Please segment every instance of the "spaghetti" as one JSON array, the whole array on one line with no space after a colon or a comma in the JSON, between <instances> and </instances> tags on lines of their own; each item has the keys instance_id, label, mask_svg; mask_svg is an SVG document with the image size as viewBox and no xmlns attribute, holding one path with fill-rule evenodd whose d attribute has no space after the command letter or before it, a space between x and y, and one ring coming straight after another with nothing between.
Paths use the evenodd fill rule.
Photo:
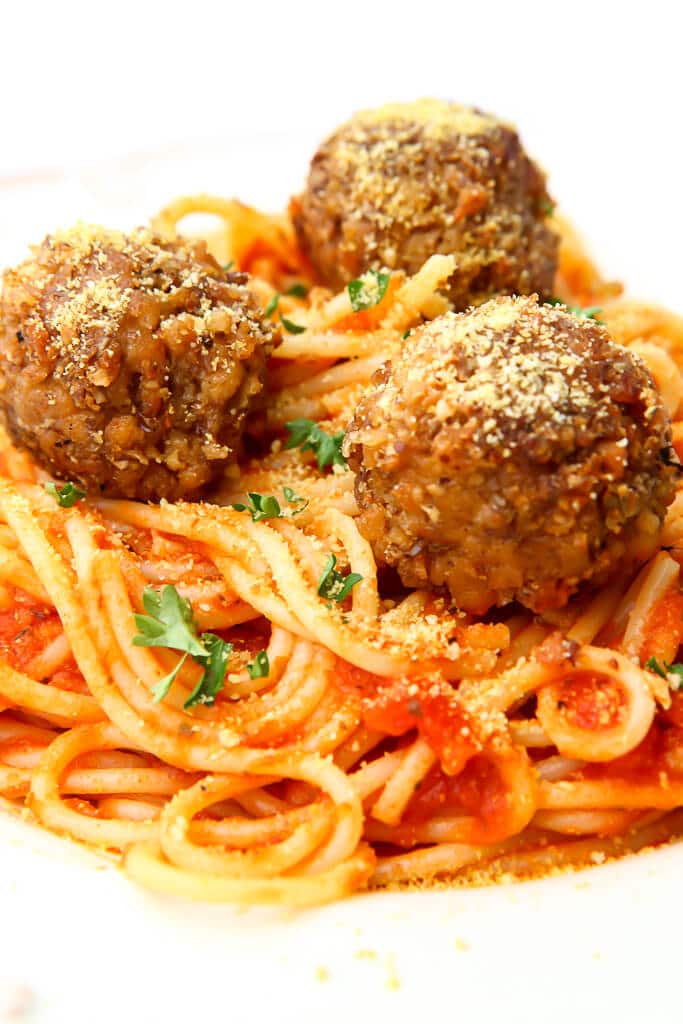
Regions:
<instances>
[{"instance_id":1,"label":"spaghetti","mask_svg":"<svg viewBox=\"0 0 683 1024\"><path fill-rule=\"evenodd\" d=\"M668 840L683 832L683 697L670 670L683 636L680 560L683 555L683 498L671 505L659 552L636 574L544 615L515 610L482 618L455 612L437 592L388 593L369 546L358 530L352 476L341 464L320 470L314 453L273 441L266 454L243 462L239 484L226 477L210 504L87 500L62 508L46 490L44 473L3 438L0 471L0 794L31 812L45 827L96 847L119 852L127 875L154 890L197 899L306 905L337 899L361 888L455 876L469 882L511 874L522 876L612 856ZM434 255L412 278L396 271L378 304L354 311L347 290L335 296L314 284L285 218L264 215L238 203L202 196L182 198L158 214L155 230L173 236L187 215L213 215L220 227L204 234L216 258L249 272L258 300L301 330L287 333L271 362L269 403L252 428L264 440L299 418L320 423L328 437L340 431L374 371L397 349L405 332L447 308L440 289L453 270L453 258ZM563 236L557 290L569 303L600 304L611 335L643 356L664 398L683 455L683 321L668 312L621 299L618 286L603 282L568 226L558 224ZM135 644L145 591L167 588L190 604L197 629L231 645L224 686L213 702L191 703L202 672L197 663L163 647ZM287 487L296 513L260 518L243 510L246 495L281 495Z\"/></svg>"}]
</instances>

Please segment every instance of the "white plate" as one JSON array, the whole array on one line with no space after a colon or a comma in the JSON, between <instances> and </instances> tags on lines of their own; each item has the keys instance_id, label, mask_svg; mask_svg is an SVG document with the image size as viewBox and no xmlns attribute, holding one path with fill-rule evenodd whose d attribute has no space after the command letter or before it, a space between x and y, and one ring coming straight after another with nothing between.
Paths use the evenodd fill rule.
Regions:
<instances>
[{"instance_id":1,"label":"white plate","mask_svg":"<svg viewBox=\"0 0 683 1024\"><path fill-rule=\"evenodd\" d=\"M448 890L360 895L339 904L302 912L195 905L158 898L134 887L109 863L14 816L0 814L0 1021L25 1020L37 1024L102 1024L151 1021L179 1022L338 1021L393 1021L429 1015L447 1021L564 1022L656 1019L657 1024L681 1021L679 974L683 955L677 924L683 848L669 848L584 872L527 883L476 890ZM277 139L257 137L230 151L216 146L188 147L128 160L124 165L0 188L0 264L21 258L29 241L36 241L55 226L83 217L122 227L141 222L180 191L212 191L279 208L302 176L307 150L290 144L287 148ZM601 251L603 265L623 266L616 241L612 251ZM666 284L654 297L677 306L678 298ZM273 151L277 147L278 193L272 191ZM674 237L668 263L677 265ZM603 237L606 226L597 222L595 237Z\"/></svg>"}]
</instances>

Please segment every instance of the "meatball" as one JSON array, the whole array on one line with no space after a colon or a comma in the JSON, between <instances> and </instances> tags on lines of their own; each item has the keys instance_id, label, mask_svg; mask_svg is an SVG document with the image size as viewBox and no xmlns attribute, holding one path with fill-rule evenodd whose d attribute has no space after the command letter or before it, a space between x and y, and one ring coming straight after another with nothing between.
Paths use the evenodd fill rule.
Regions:
<instances>
[{"instance_id":1,"label":"meatball","mask_svg":"<svg viewBox=\"0 0 683 1024\"><path fill-rule=\"evenodd\" d=\"M323 143L312 160L307 185L301 197L292 201L292 216L301 247L324 282L337 289L369 269L398 268L414 274L432 253L454 254L458 266L449 283L449 297L456 309L464 309L498 293L539 294L550 297L557 260L558 238L544 220L552 208L542 172L525 154L515 129L478 110L443 101L425 100L413 103L394 104L356 115Z\"/></svg>"},{"instance_id":2,"label":"meatball","mask_svg":"<svg viewBox=\"0 0 683 1024\"><path fill-rule=\"evenodd\" d=\"M10 436L54 476L77 481L91 492L147 500L197 497L236 457L246 412L262 388L265 362L276 338L247 287L247 275L223 272L202 243L163 240L144 228L127 235L84 225L46 239L23 264L5 273L0 301L0 411Z\"/></svg>"},{"instance_id":3,"label":"meatball","mask_svg":"<svg viewBox=\"0 0 683 1024\"><path fill-rule=\"evenodd\" d=\"M446 586L459 608L479 614L515 599L536 612L562 606L582 582L600 583L618 569L627 569L653 553L666 508L673 498L677 474L668 418L645 365L637 356L612 341L603 325L557 307L540 305L535 297L499 298L462 314L448 313L413 332L398 357L378 371L356 410L345 440L345 454L356 473L355 490L361 512L359 524L380 561L395 566L406 587Z\"/></svg>"}]
</instances>

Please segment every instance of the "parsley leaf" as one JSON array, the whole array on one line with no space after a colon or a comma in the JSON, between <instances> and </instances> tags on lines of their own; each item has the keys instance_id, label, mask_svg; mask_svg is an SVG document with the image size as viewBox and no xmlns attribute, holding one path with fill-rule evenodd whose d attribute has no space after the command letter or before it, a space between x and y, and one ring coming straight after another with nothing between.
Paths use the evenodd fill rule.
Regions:
<instances>
[{"instance_id":1,"label":"parsley leaf","mask_svg":"<svg viewBox=\"0 0 683 1024\"><path fill-rule=\"evenodd\" d=\"M303 418L290 421L285 424L290 436L285 445L285 449L300 447L302 451L310 450L314 452L320 470L332 465L339 465L346 469L348 465L341 451L344 435L343 431L332 435L324 431L313 420Z\"/></svg>"},{"instance_id":2,"label":"parsley leaf","mask_svg":"<svg viewBox=\"0 0 683 1024\"><path fill-rule=\"evenodd\" d=\"M390 273L371 270L360 278L348 283L347 288L353 312L370 309L379 304L385 295L390 278Z\"/></svg>"},{"instance_id":3,"label":"parsley leaf","mask_svg":"<svg viewBox=\"0 0 683 1024\"><path fill-rule=\"evenodd\" d=\"M287 502L291 504L300 504L304 506L296 511L303 511L303 509L308 505L308 501L300 496L296 495L295 491L290 487L284 486L282 491Z\"/></svg>"},{"instance_id":4,"label":"parsley leaf","mask_svg":"<svg viewBox=\"0 0 683 1024\"><path fill-rule=\"evenodd\" d=\"M191 656L205 670L183 706L187 709L197 704L212 705L223 686L227 663L233 646L211 632L199 635L190 602L180 596L174 586L166 584L159 593L151 588L145 588L143 595L143 605L147 614L135 614L135 623L140 632L133 637L132 642L135 646L167 648L183 652L183 656L172 671L157 683L152 689L156 703L165 698L187 657Z\"/></svg>"},{"instance_id":5,"label":"parsley leaf","mask_svg":"<svg viewBox=\"0 0 683 1024\"><path fill-rule=\"evenodd\" d=\"M645 668L655 673L659 676L665 679L669 679L669 676L673 675L677 677L678 681L675 687L677 689L683 688L683 664L678 663L668 664L665 662L659 662L657 658L652 655L645 664Z\"/></svg>"},{"instance_id":6,"label":"parsley leaf","mask_svg":"<svg viewBox=\"0 0 683 1024\"><path fill-rule=\"evenodd\" d=\"M190 602L180 596L173 585L165 585L160 593L148 587L143 592L143 605L148 615L135 614L135 623L140 633L134 636L132 642L134 646L163 647L182 651L194 656L204 657L208 652L200 641Z\"/></svg>"},{"instance_id":7,"label":"parsley leaf","mask_svg":"<svg viewBox=\"0 0 683 1024\"><path fill-rule=\"evenodd\" d=\"M362 575L355 573L344 574L337 572L335 568L337 560L334 554L330 554L318 583L317 592L320 596L341 603L350 593L353 587L363 579Z\"/></svg>"},{"instance_id":8,"label":"parsley leaf","mask_svg":"<svg viewBox=\"0 0 683 1024\"><path fill-rule=\"evenodd\" d=\"M225 272L229 271L233 268L235 264L234 260L230 260L229 262L225 264L222 268Z\"/></svg>"},{"instance_id":9,"label":"parsley leaf","mask_svg":"<svg viewBox=\"0 0 683 1024\"><path fill-rule=\"evenodd\" d=\"M296 282L285 292L285 295L300 298L305 298L309 292L307 286L302 283Z\"/></svg>"},{"instance_id":10,"label":"parsley leaf","mask_svg":"<svg viewBox=\"0 0 683 1024\"><path fill-rule=\"evenodd\" d=\"M151 691L154 696L154 703L159 703L167 696L177 675L188 657L186 652L178 662L173 670L160 680L156 685L151 688Z\"/></svg>"},{"instance_id":11,"label":"parsley leaf","mask_svg":"<svg viewBox=\"0 0 683 1024\"><path fill-rule=\"evenodd\" d=\"M280 313L280 321L288 333L295 334L300 334L306 331L306 326L299 325L284 317Z\"/></svg>"},{"instance_id":12,"label":"parsley leaf","mask_svg":"<svg viewBox=\"0 0 683 1024\"><path fill-rule=\"evenodd\" d=\"M555 297L547 300L547 305L564 307L566 311L580 318L591 319L600 324L605 323L597 317L602 311L602 307L591 306L587 307L573 306L566 303L560 299Z\"/></svg>"},{"instance_id":13,"label":"parsley leaf","mask_svg":"<svg viewBox=\"0 0 683 1024\"><path fill-rule=\"evenodd\" d=\"M283 511L279 501L275 496L266 496L253 492L248 492L249 504L235 503L230 507L240 512L248 511L253 522L259 522L263 520L284 517L288 514L287 511ZM309 504L308 500L296 495L292 488L285 486L283 492L285 500L290 504L299 506L288 513L291 515L295 515L303 511Z\"/></svg>"},{"instance_id":14,"label":"parsley leaf","mask_svg":"<svg viewBox=\"0 0 683 1024\"><path fill-rule=\"evenodd\" d=\"M409 328L404 332L402 336L402 340L406 340L410 335L411 333L411 329Z\"/></svg>"},{"instance_id":15,"label":"parsley leaf","mask_svg":"<svg viewBox=\"0 0 683 1024\"><path fill-rule=\"evenodd\" d=\"M555 209L555 205L553 201L549 198L545 198L542 202L540 207L541 211L544 215L548 217L553 215Z\"/></svg>"},{"instance_id":16,"label":"parsley leaf","mask_svg":"<svg viewBox=\"0 0 683 1024\"><path fill-rule=\"evenodd\" d=\"M268 656L266 650L261 650L256 655L253 662L247 665L247 670L251 679L262 678L268 676L270 669Z\"/></svg>"},{"instance_id":17,"label":"parsley leaf","mask_svg":"<svg viewBox=\"0 0 683 1024\"><path fill-rule=\"evenodd\" d=\"M86 496L86 492L77 485L73 483L69 482L59 486L52 482L44 484L47 493L54 497L61 508L72 508L76 502L83 500Z\"/></svg>"},{"instance_id":18,"label":"parsley leaf","mask_svg":"<svg viewBox=\"0 0 683 1024\"><path fill-rule=\"evenodd\" d=\"M279 302L280 296L280 292L275 292L265 308L264 312L264 316L269 317L274 313L277 308Z\"/></svg>"},{"instance_id":19,"label":"parsley leaf","mask_svg":"<svg viewBox=\"0 0 683 1024\"><path fill-rule=\"evenodd\" d=\"M232 644L211 633L203 633L201 639L208 652L206 657L194 659L204 666L204 672L185 702L183 707L187 709L198 704L210 706L214 704L216 695L222 690L228 661L233 648Z\"/></svg>"}]
</instances>

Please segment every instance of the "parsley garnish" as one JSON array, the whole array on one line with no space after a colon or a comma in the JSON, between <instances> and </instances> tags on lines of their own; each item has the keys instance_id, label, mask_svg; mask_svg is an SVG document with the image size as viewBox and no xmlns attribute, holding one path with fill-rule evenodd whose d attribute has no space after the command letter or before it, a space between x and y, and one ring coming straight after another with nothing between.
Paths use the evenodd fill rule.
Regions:
<instances>
[{"instance_id":1,"label":"parsley garnish","mask_svg":"<svg viewBox=\"0 0 683 1024\"><path fill-rule=\"evenodd\" d=\"M280 296L280 292L275 292L265 308L264 313L265 317L270 317L274 313L277 308L279 302Z\"/></svg>"},{"instance_id":2,"label":"parsley garnish","mask_svg":"<svg viewBox=\"0 0 683 1024\"><path fill-rule=\"evenodd\" d=\"M292 488L285 486L283 492L285 500L290 504L300 506L288 512L283 510L278 499L274 496L266 496L253 492L248 492L249 504L234 503L231 507L237 511L242 512L247 511L251 516L253 522L259 522L263 520L284 517L288 514L295 515L303 511L308 505L308 500L296 495Z\"/></svg>"},{"instance_id":3,"label":"parsley garnish","mask_svg":"<svg viewBox=\"0 0 683 1024\"><path fill-rule=\"evenodd\" d=\"M156 685L151 688L151 691L154 696L154 702L158 703L164 699L168 694L175 679L186 660L189 654L185 653L178 662L173 670L161 679Z\"/></svg>"},{"instance_id":4,"label":"parsley garnish","mask_svg":"<svg viewBox=\"0 0 683 1024\"><path fill-rule=\"evenodd\" d=\"M541 212L546 216L552 216L554 212L555 208L555 204L551 199L545 198L541 204Z\"/></svg>"},{"instance_id":5,"label":"parsley garnish","mask_svg":"<svg viewBox=\"0 0 683 1024\"><path fill-rule=\"evenodd\" d=\"M390 278L390 273L371 270L361 277L348 283L347 288L353 312L357 312L369 309L379 304L385 295Z\"/></svg>"},{"instance_id":6,"label":"parsley garnish","mask_svg":"<svg viewBox=\"0 0 683 1024\"><path fill-rule=\"evenodd\" d=\"M349 595L353 587L363 579L362 575L355 573L344 574L337 572L335 568L337 561L334 554L330 554L318 583L317 592L321 597L340 603Z\"/></svg>"},{"instance_id":7,"label":"parsley garnish","mask_svg":"<svg viewBox=\"0 0 683 1024\"><path fill-rule=\"evenodd\" d=\"M133 637L132 642L135 646L167 648L183 652L183 656L173 670L152 688L155 702L163 700L167 695L177 675L189 655L204 669L201 677L184 704L186 709L198 704L212 705L223 686L226 667L233 646L212 633L204 633L199 636L190 601L181 597L173 585L167 585L159 592L147 587L143 593L143 606L147 614L135 614L135 623L140 632Z\"/></svg>"},{"instance_id":8,"label":"parsley garnish","mask_svg":"<svg viewBox=\"0 0 683 1024\"><path fill-rule=\"evenodd\" d=\"M679 678L675 689L681 689L683 686L683 664L677 663L667 665L666 661L660 663L656 657L652 656L647 661L645 667L664 679L668 679L671 674Z\"/></svg>"},{"instance_id":9,"label":"parsley garnish","mask_svg":"<svg viewBox=\"0 0 683 1024\"><path fill-rule=\"evenodd\" d=\"M309 292L307 286L302 283L296 282L285 292L285 295L300 298L305 298Z\"/></svg>"},{"instance_id":10,"label":"parsley garnish","mask_svg":"<svg viewBox=\"0 0 683 1024\"><path fill-rule=\"evenodd\" d=\"M293 322L284 317L280 313L280 321L288 333L295 334L300 334L306 331L306 327Z\"/></svg>"},{"instance_id":11,"label":"parsley garnish","mask_svg":"<svg viewBox=\"0 0 683 1024\"><path fill-rule=\"evenodd\" d=\"M216 635L211 633L203 633L201 639L208 652L207 657L194 659L204 666L204 672L184 704L185 709L198 704L210 706L214 704L216 695L222 690L227 665L232 649L232 644L226 642Z\"/></svg>"},{"instance_id":12,"label":"parsley garnish","mask_svg":"<svg viewBox=\"0 0 683 1024\"><path fill-rule=\"evenodd\" d=\"M247 670L251 679L262 678L268 676L270 669L268 656L266 650L261 650L256 655L253 662L247 665Z\"/></svg>"},{"instance_id":13,"label":"parsley garnish","mask_svg":"<svg viewBox=\"0 0 683 1024\"><path fill-rule=\"evenodd\" d=\"M290 436L285 445L286 449L300 447L302 451L310 450L314 452L320 470L335 464L347 468L347 463L341 451L344 435L344 431L334 434L330 434L321 429L313 420L303 418L290 421L285 424Z\"/></svg>"},{"instance_id":14,"label":"parsley garnish","mask_svg":"<svg viewBox=\"0 0 683 1024\"><path fill-rule=\"evenodd\" d=\"M86 492L77 485L69 482L59 486L52 482L44 484L47 493L54 497L61 508L72 508L76 502L86 499Z\"/></svg>"},{"instance_id":15,"label":"parsley garnish","mask_svg":"<svg viewBox=\"0 0 683 1024\"><path fill-rule=\"evenodd\" d=\"M565 307L567 311L578 317L582 318L591 319L598 323L605 323L597 316L602 312L602 308L593 306L586 307L574 306L570 305L558 298L555 297L548 300L546 304L553 306L561 306Z\"/></svg>"},{"instance_id":16,"label":"parsley garnish","mask_svg":"<svg viewBox=\"0 0 683 1024\"><path fill-rule=\"evenodd\" d=\"M230 260L229 262L224 265L222 269L226 272L228 271L235 265L234 260Z\"/></svg>"},{"instance_id":17,"label":"parsley garnish","mask_svg":"<svg viewBox=\"0 0 683 1024\"><path fill-rule=\"evenodd\" d=\"M407 329L403 334L402 336L402 340L406 340L410 335L411 333L411 329Z\"/></svg>"}]
</instances>

